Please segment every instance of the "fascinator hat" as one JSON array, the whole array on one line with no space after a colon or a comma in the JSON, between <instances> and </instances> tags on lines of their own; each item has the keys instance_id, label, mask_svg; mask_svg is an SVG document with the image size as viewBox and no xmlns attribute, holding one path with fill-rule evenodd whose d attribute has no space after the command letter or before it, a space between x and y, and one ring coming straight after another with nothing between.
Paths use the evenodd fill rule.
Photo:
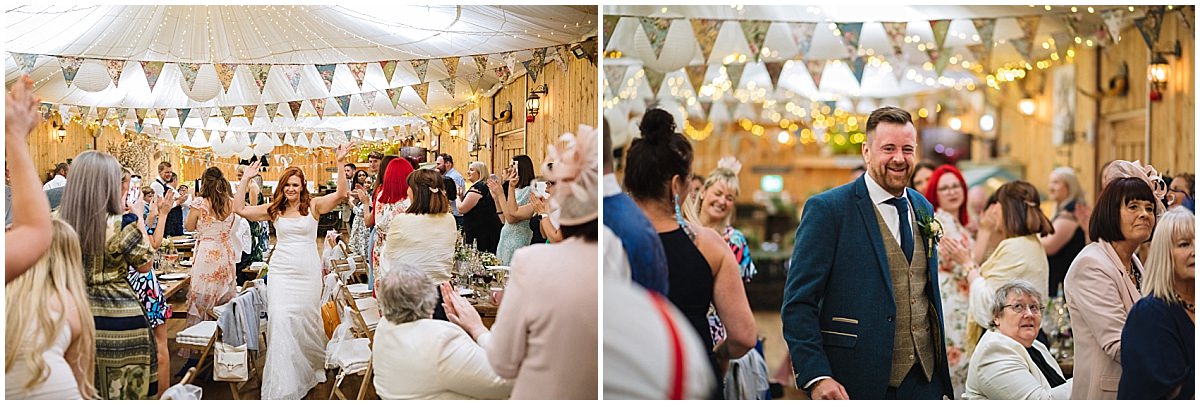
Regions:
<instances>
[{"instance_id":1,"label":"fascinator hat","mask_svg":"<svg viewBox=\"0 0 1200 405\"><path fill-rule=\"evenodd\" d=\"M1144 181L1150 188L1156 199L1157 212L1161 214L1166 211L1162 201L1165 197L1168 190L1167 184L1153 166L1149 165L1142 165L1139 160L1131 162L1123 160L1117 160L1110 163L1104 170L1102 174L1102 189L1108 186L1112 181L1122 178L1135 178Z\"/></svg>"},{"instance_id":2,"label":"fascinator hat","mask_svg":"<svg viewBox=\"0 0 1200 405\"><path fill-rule=\"evenodd\" d=\"M543 172L549 173L548 178L556 181L556 187L551 198L551 207L558 215L557 222L566 226L577 226L598 219L598 168L597 151L599 142L595 128L585 125L579 125L575 133L563 133L556 142L548 147L548 157Z\"/></svg>"}]
</instances>

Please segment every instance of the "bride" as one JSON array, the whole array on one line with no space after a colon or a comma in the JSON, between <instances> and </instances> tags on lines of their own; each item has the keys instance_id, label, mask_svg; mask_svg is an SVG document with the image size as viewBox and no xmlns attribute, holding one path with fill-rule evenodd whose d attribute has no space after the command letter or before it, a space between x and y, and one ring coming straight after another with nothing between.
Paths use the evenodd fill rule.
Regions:
<instances>
[{"instance_id":1,"label":"bride","mask_svg":"<svg viewBox=\"0 0 1200 405\"><path fill-rule=\"evenodd\" d=\"M268 341L261 396L264 400L283 399L300 400L316 385L325 381L324 360L325 337L319 307L322 284L321 266L316 242L318 219L320 215L333 211L348 195L344 181L338 181L335 193L314 198L308 191L303 171L295 166L284 169L270 204L245 207L237 213L250 221L274 220L277 236L275 248L268 264L269 274L267 286L268 316ZM245 200L249 180L258 174L260 164L256 161L246 169L239 184L237 201ZM337 148L337 167L343 162L349 149L348 143Z\"/></svg>"}]
</instances>

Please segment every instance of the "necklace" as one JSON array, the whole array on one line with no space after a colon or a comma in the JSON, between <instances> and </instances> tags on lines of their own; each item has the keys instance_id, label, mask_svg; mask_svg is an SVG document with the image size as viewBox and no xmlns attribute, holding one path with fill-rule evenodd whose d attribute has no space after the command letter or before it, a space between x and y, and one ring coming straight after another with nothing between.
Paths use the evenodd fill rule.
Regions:
<instances>
[{"instance_id":1,"label":"necklace","mask_svg":"<svg viewBox=\"0 0 1200 405\"><path fill-rule=\"evenodd\" d=\"M1188 303L1180 294L1176 292L1174 295L1175 299L1182 303L1190 313L1195 311L1195 302Z\"/></svg>"}]
</instances>

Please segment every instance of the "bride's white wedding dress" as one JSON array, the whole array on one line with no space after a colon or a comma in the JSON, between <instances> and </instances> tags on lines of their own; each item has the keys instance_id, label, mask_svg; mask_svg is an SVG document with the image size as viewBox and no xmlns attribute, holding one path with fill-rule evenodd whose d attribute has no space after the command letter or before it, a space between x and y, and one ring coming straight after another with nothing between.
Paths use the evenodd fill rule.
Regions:
<instances>
[{"instance_id":1,"label":"bride's white wedding dress","mask_svg":"<svg viewBox=\"0 0 1200 405\"><path fill-rule=\"evenodd\" d=\"M327 342L319 309L322 290L321 265L316 242L317 222L310 214L296 218L279 217L275 222L277 241L268 265L267 287L268 311L268 341L261 396L264 400L285 399L292 400L301 399L317 384L325 382L324 351Z\"/></svg>"}]
</instances>

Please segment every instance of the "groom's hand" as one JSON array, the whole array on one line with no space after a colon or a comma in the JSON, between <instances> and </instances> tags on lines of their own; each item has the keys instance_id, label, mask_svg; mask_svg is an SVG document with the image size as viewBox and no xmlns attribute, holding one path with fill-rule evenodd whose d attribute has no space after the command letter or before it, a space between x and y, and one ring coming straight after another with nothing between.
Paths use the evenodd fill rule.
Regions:
<instances>
[{"instance_id":1,"label":"groom's hand","mask_svg":"<svg viewBox=\"0 0 1200 405\"><path fill-rule=\"evenodd\" d=\"M825 378L814 383L811 393L811 399L818 400L849 400L848 395L843 386L832 378Z\"/></svg>"}]
</instances>

